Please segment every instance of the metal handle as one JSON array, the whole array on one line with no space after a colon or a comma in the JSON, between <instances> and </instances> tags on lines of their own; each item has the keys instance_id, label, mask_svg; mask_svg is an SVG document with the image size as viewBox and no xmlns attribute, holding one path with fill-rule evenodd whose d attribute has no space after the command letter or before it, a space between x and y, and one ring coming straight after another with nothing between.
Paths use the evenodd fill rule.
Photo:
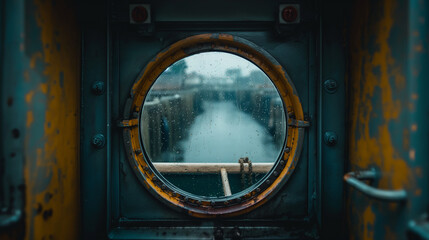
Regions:
<instances>
[{"instance_id":1,"label":"metal handle","mask_svg":"<svg viewBox=\"0 0 429 240\"><path fill-rule=\"evenodd\" d=\"M429 240L429 215L428 213L424 213L424 214L417 218L417 219L409 221L408 226L407 235L408 239L410 239Z\"/></svg>"},{"instance_id":2,"label":"metal handle","mask_svg":"<svg viewBox=\"0 0 429 240\"><path fill-rule=\"evenodd\" d=\"M369 180L376 179L378 174L375 169L369 169L371 170L350 172L344 175L344 180L352 187L370 197L381 200L390 201L405 201L407 198L407 193L404 189L398 190L386 190L378 189L368 185L360 180Z\"/></svg>"},{"instance_id":3,"label":"metal handle","mask_svg":"<svg viewBox=\"0 0 429 240\"><path fill-rule=\"evenodd\" d=\"M15 210L8 214L0 214L0 229L8 228L9 227L19 222L22 216L22 211L20 210Z\"/></svg>"}]
</instances>

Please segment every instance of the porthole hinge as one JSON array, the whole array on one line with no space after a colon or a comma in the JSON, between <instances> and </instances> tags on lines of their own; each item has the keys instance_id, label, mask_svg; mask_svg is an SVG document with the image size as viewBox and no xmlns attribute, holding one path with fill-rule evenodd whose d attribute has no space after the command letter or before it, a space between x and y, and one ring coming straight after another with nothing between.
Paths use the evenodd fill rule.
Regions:
<instances>
[{"instance_id":1,"label":"porthole hinge","mask_svg":"<svg viewBox=\"0 0 429 240\"><path fill-rule=\"evenodd\" d=\"M118 127L122 128L126 128L133 127L138 125L138 119L131 119L129 120L119 120L117 124Z\"/></svg>"},{"instance_id":2,"label":"porthole hinge","mask_svg":"<svg viewBox=\"0 0 429 240\"><path fill-rule=\"evenodd\" d=\"M288 126L290 126L300 128L305 128L310 127L310 123L311 122L302 120L298 120L291 118L289 119L288 120Z\"/></svg>"}]
</instances>

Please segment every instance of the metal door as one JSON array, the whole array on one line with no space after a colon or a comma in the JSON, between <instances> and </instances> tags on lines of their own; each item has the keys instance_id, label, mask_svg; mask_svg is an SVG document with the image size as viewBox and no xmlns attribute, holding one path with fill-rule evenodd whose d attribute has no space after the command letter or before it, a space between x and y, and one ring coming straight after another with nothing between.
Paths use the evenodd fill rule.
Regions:
<instances>
[{"instance_id":1,"label":"metal door","mask_svg":"<svg viewBox=\"0 0 429 240\"><path fill-rule=\"evenodd\" d=\"M349 171L344 177L349 186L347 197L347 210L350 239L428 239L427 225L428 195L427 189L429 168L428 161L428 132L427 121L429 103L426 92L428 71L426 66L428 59L427 49L428 45L428 3L421 1L402 2L398 1L387 1L373 2L367 1L355 8L356 11L352 21L352 29L362 29L352 33L351 41L350 98L350 107L349 117L351 121L349 151L350 160Z\"/></svg>"}]
</instances>

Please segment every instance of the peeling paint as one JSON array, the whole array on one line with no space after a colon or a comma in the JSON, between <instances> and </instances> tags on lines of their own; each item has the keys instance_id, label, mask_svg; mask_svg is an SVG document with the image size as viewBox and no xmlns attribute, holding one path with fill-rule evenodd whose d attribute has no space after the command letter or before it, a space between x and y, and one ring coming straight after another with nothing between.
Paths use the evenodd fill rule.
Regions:
<instances>
[{"instance_id":1,"label":"peeling paint","mask_svg":"<svg viewBox=\"0 0 429 240\"><path fill-rule=\"evenodd\" d=\"M53 4L49 1L35 0L35 20L40 32L40 50L32 54L29 60L29 68L25 73L29 82L34 87L25 94L25 100L28 106L26 125L27 129L26 142L27 161L24 170L26 186L26 239L79 239L79 204L80 200L79 191L79 166L78 162L79 144L79 111L80 47L78 21L72 10L73 6L71 1L63 1ZM62 48L56 48L60 43Z\"/></svg>"},{"instance_id":2,"label":"peeling paint","mask_svg":"<svg viewBox=\"0 0 429 240\"><path fill-rule=\"evenodd\" d=\"M406 77L407 65L403 64L403 58L396 58L401 51L407 53L405 48L399 49L391 43L396 38L398 21L395 14L400 3L395 1L384 0L379 2L362 1L355 10L355 15L352 21L353 25L350 29L358 29L351 33L350 44L351 59L349 80L350 84L350 121L351 119L349 150L351 170L364 170L374 167L380 172L380 179L374 186L381 189L410 189L414 184L412 170L407 163L416 157L412 149L408 151L410 144L410 130L413 131L414 127L404 124L411 105L404 98L407 94L407 86ZM390 227L388 223L383 222L383 215L379 213L378 205L369 198L357 194L351 190L349 204L352 209L347 215L351 218L349 224L354 239L379 239L381 235L384 240L389 235ZM397 204L387 205L390 212L398 208Z\"/></svg>"},{"instance_id":3,"label":"peeling paint","mask_svg":"<svg viewBox=\"0 0 429 240\"><path fill-rule=\"evenodd\" d=\"M375 215L370 206L368 206L363 213L363 223L364 227L363 232L363 239L374 239L374 230L375 226L374 225L375 219Z\"/></svg>"},{"instance_id":4,"label":"peeling paint","mask_svg":"<svg viewBox=\"0 0 429 240\"><path fill-rule=\"evenodd\" d=\"M26 126L27 128L30 127L34 120L33 112L32 111L28 111L27 114Z\"/></svg>"}]
</instances>

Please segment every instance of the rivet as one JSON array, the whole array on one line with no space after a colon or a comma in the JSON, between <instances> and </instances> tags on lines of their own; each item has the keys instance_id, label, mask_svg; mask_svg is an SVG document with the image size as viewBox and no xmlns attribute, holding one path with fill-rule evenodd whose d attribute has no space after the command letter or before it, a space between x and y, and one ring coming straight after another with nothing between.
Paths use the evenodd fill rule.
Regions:
<instances>
[{"instance_id":1,"label":"rivet","mask_svg":"<svg viewBox=\"0 0 429 240\"><path fill-rule=\"evenodd\" d=\"M258 193L262 190L260 188L256 188L256 192Z\"/></svg>"},{"instance_id":2,"label":"rivet","mask_svg":"<svg viewBox=\"0 0 429 240\"><path fill-rule=\"evenodd\" d=\"M152 179L152 181L157 181L158 179L155 175Z\"/></svg>"},{"instance_id":3,"label":"rivet","mask_svg":"<svg viewBox=\"0 0 429 240\"><path fill-rule=\"evenodd\" d=\"M224 201L224 205L228 205L230 203L228 201Z\"/></svg>"},{"instance_id":4,"label":"rivet","mask_svg":"<svg viewBox=\"0 0 429 240\"><path fill-rule=\"evenodd\" d=\"M215 201L212 201L210 202L211 206L215 206L216 205Z\"/></svg>"},{"instance_id":5,"label":"rivet","mask_svg":"<svg viewBox=\"0 0 429 240\"><path fill-rule=\"evenodd\" d=\"M135 152L138 156L139 155L142 153L141 149L136 149Z\"/></svg>"},{"instance_id":6,"label":"rivet","mask_svg":"<svg viewBox=\"0 0 429 240\"><path fill-rule=\"evenodd\" d=\"M164 184L162 184L161 188L162 190L166 190L167 188L168 187Z\"/></svg>"},{"instance_id":7,"label":"rivet","mask_svg":"<svg viewBox=\"0 0 429 240\"><path fill-rule=\"evenodd\" d=\"M271 182L269 179L265 181L266 184L270 184Z\"/></svg>"},{"instance_id":8,"label":"rivet","mask_svg":"<svg viewBox=\"0 0 429 240\"><path fill-rule=\"evenodd\" d=\"M273 174L274 176L278 176L278 172L276 171L274 171Z\"/></svg>"},{"instance_id":9,"label":"rivet","mask_svg":"<svg viewBox=\"0 0 429 240\"><path fill-rule=\"evenodd\" d=\"M98 149L100 149L104 148L105 144L105 138L103 134L97 134L92 137L92 141L91 142L94 147Z\"/></svg>"},{"instance_id":10,"label":"rivet","mask_svg":"<svg viewBox=\"0 0 429 240\"><path fill-rule=\"evenodd\" d=\"M289 153L291 149L288 147L286 147L285 150L286 153Z\"/></svg>"},{"instance_id":11,"label":"rivet","mask_svg":"<svg viewBox=\"0 0 429 240\"><path fill-rule=\"evenodd\" d=\"M93 83L91 88L93 93L96 95L102 95L105 91L105 86L104 82L98 81L97 81Z\"/></svg>"},{"instance_id":12,"label":"rivet","mask_svg":"<svg viewBox=\"0 0 429 240\"><path fill-rule=\"evenodd\" d=\"M338 141L338 137L336 133L332 131L329 131L325 132L324 136L324 140L325 142L328 146L332 146L336 145Z\"/></svg>"},{"instance_id":13,"label":"rivet","mask_svg":"<svg viewBox=\"0 0 429 240\"><path fill-rule=\"evenodd\" d=\"M336 81L332 79L330 79L326 80L323 84L324 90L328 93L332 94L336 92L338 87L338 85Z\"/></svg>"},{"instance_id":14,"label":"rivet","mask_svg":"<svg viewBox=\"0 0 429 240\"><path fill-rule=\"evenodd\" d=\"M284 159L283 161L282 159L280 162L280 165L284 165L285 163Z\"/></svg>"}]
</instances>

